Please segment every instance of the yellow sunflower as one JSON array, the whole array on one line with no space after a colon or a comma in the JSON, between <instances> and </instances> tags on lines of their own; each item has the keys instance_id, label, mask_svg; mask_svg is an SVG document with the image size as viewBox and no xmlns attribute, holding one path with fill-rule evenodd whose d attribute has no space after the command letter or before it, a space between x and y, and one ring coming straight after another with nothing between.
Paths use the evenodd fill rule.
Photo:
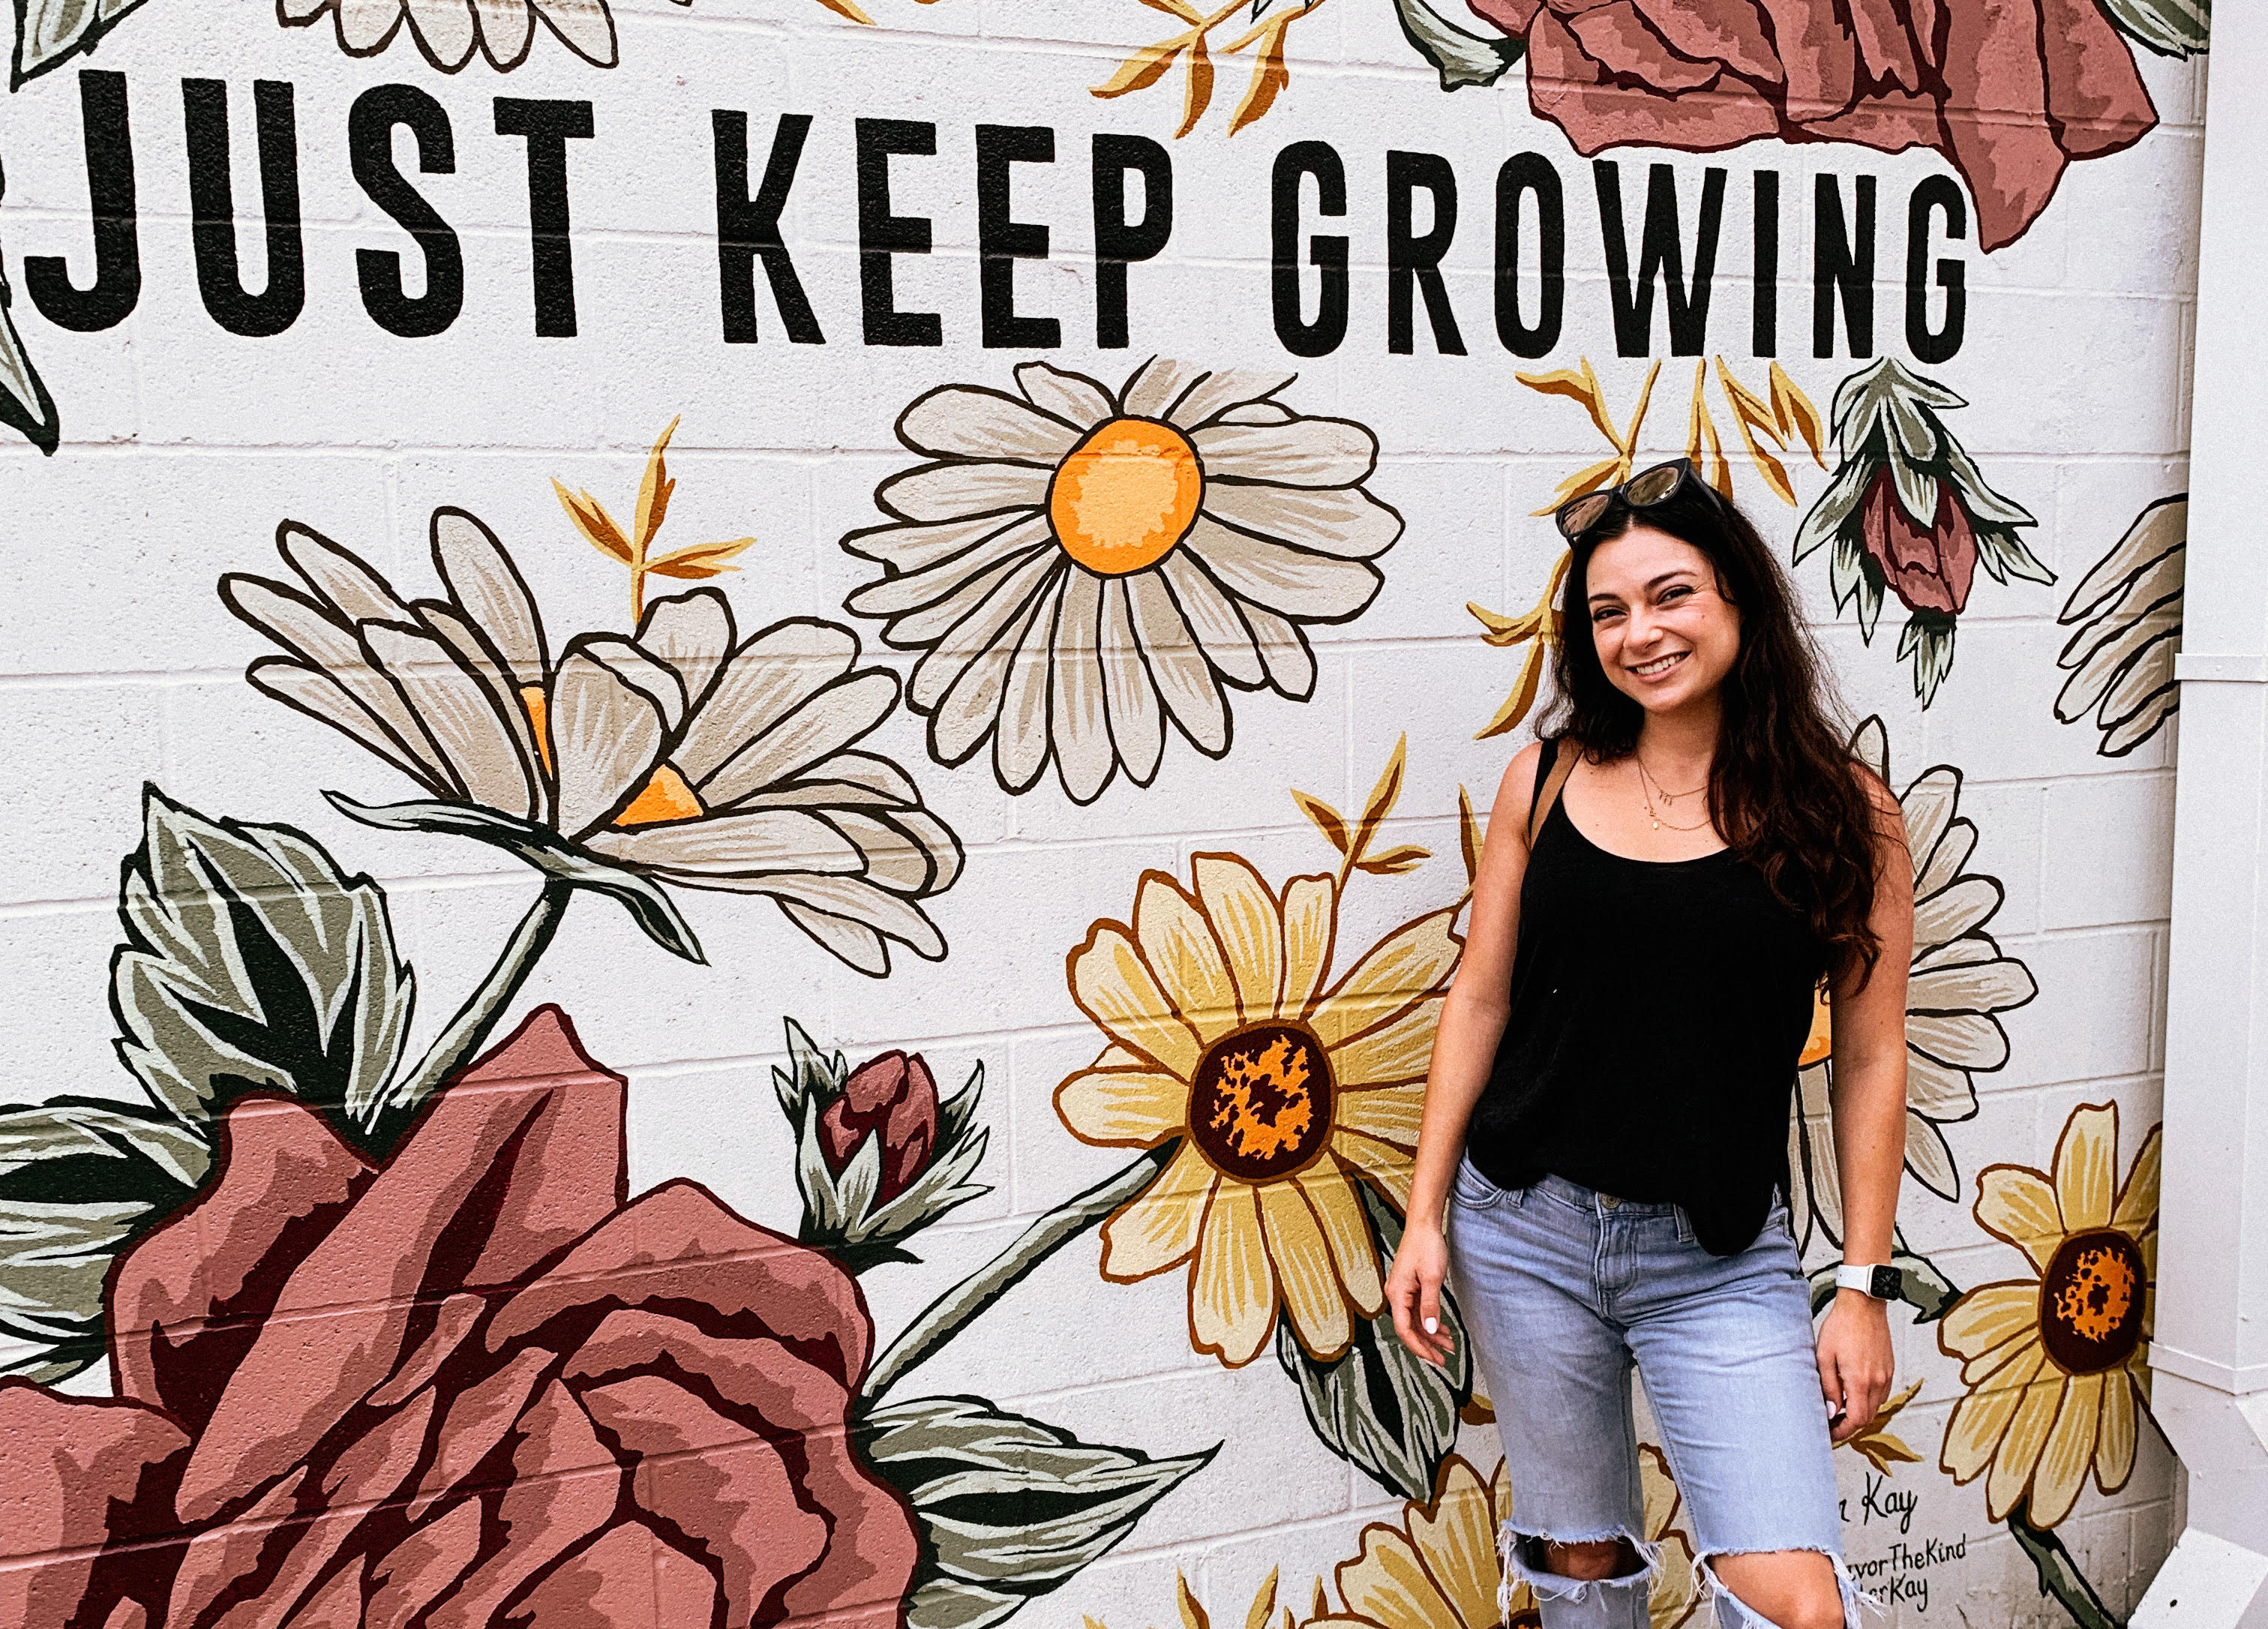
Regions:
<instances>
[{"instance_id":1,"label":"yellow sunflower","mask_svg":"<svg viewBox=\"0 0 2268 1629\"><path fill-rule=\"evenodd\" d=\"M1300 1629L1536 1629L1542 1618L1532 1588L1522 1581L1505 1595L1497 1537L1512 1512L1508 1475L1503 1461L1485 1485L1470 1462L1452 1454L1440 1469L1432 1501L1410 1501L1400 1524L1375 1522L1363 1529L1359 1556L1339 1565L1334 1574L1343 1603L1337 1611L1318 1611ZM1650 1444L1639 1445L1646 1540L1661 1550L1648 1602L1653 1629L1677 1629L1692 1616L1700 1600L1690 1540L1678 1524L1683 1502L1661 1453Z\"/></svg>"},{"instance_id":2,"label":"yellow sunflower","mask_svg":"<svg viewBox=\"0 0 2268 1629\"><path fill-rule=\"evenodd\" d=\"M2057 1145L2052 1175L2011 1164L1989 1167L1980 1174L1975 1214L1980 1226L2027 1254L2035 1279L1982 1286L1958 1300L1938 1326L1941 1350L1963 1360L1964 1395L1949 1419L1940 1463L1960 1484L1985 1473L1989 1514L1999 1522L2021 1503L2033 1527L2051 1528L2069 1515L2091 1466L2098 1486L2106 1495L2122 1489L2132 1471L2139 1414L2147 1404L2160 1181L2160 1127L2150 1131L2121 1186L2117 1183L2117 1111L2115 1104L2082 1105L2069 1118Z\"/></svg>"},{"instance_id":3,"label":"yellow sunflower","mask_svg":"<svg viewBox=\"0 0 2268 1629\"><path fill-rule=\"evenodd\" d=\"M1406 1208L1425 1072L1443 995L1462 949L1454 906L1407 922L1374 946L1326 993L1336 928L1338 885L1323 875L1292 878L1279 897L1241 857L1197 855L1189 889L1160 871L1143 875L1130 925L1103 919L1067 958L1072 997L1110 1040L1094 1065L1062 1082L1055 1106L1071 1132L1093 1145L1143 1147L1181 1142L1161 1177L1104 1224L1103 1275L1130 1283L1189 1262L1189 1323L1194 1345L1233 1367L1250 1361L1270 1335L1280 1301L1302 1346L1324 1360L1347 1349L1353 1316L1375 1316L1383 1305L1377 1249L1353 1183L1364 1180Z\"/></svg>"}]
</instances>

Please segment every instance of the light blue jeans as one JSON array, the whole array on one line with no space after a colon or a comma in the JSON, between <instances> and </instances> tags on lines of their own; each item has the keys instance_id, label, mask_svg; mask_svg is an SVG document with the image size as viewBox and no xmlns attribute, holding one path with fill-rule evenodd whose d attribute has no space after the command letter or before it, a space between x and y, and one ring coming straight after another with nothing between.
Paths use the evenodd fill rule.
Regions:
<instances>
[{"instance_id":1,"label":"light blue jeans","mask_svg":"<svg viewBox=\"0 0 2268 1629\"><path fill-rule=\"evenodd\" d=\"M1839 1508L1805 1277L1781 1203L1748 1249L1726 1258L1705 1251L1678 1206L1619 1200L1553 1176L1517 1191L1496 1187L1466 1159L1455 1176L1448 1230L1452 1281L1496 1410L1508 1465L1513 1514L1501 1536L1507 1576L1534 1588L1544 1629L1646 1629L1648 1590L1660 1555L1646 1534L1629 1376L1635 1365L1660 1431L1695 1554L1723 1629L1773 1629L1770 1622L1727 1591L1708 1562L1721 1555L1795 1550L1818 1551L1833 1559L1849 1624L1863 1602L1841 1558ZM1580 1543L1626 1538L1645 1565L1629 1576L1584 1582L1546 1571L1543 1542Z\"/></svg>"}]
</instances>

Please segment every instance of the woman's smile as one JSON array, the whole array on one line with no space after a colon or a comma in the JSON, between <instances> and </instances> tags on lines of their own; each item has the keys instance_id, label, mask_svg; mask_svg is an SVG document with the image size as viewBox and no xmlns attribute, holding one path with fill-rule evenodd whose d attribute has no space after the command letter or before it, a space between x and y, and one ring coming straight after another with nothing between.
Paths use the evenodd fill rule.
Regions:
<instances>
[{"instance_id":1,"label":"woman's smile","mask_svg":"<svg viewBox=\"0 0 2268 1629\"><path fill-rule=\"evenodd\" d=\"M1690 653L1682 650L1670 652L1629 667L1628 671L1642 681L1651 681L1667 674Z\"/></svg>"}]
</instances>

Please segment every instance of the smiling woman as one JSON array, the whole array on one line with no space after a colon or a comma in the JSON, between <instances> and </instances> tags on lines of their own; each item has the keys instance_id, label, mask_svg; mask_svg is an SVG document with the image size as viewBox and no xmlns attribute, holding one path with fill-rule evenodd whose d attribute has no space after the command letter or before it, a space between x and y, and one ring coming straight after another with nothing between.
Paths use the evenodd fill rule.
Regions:
<instances>
[{"instance_id":1,"label":"smiling woman","mask_svg":"<svg viewBox=\"0 0 2268 1629\"><path fill-rule=\"evenodd\" d=\"M1407 1229L1386 1291L1398 1335L1418 1356L1444 1361L1442 1279L1451 1266L1504 1438L1513 1511L1504 1529L1509 1574L1543 1602L1554 1629L1639 1629L1660 1559L1645 1526L1628 1385L1633 1359L1692 1512L1694 1549L1728 1629L1855 1622L1859 1590L1844 1562L1830 1444L1862 1431L1888 1397L1893 1358L1884 1306L1905 1120L1905 976L1913 928L1911 883L1895 800L1844 747L1786 579L1748 520L1683 459L1565 502L1556 518L1572 549L1561 597L1558 733L1521 755L1506 773L1475 879L1469 943L1440 1022L1412 1173ZM1787 1206L1790 1107L1822 975L1830 991L1846 1258L1837 1302L1816 1336Z\"/></svg>"}]
</instances>

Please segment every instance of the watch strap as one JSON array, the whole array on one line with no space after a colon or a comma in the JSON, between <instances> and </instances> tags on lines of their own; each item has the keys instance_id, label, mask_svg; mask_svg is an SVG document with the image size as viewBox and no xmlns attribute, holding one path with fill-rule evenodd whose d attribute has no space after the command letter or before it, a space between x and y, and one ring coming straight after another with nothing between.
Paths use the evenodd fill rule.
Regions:
<instances>
[{"instance_id":1,"label":"watch strap","mask_svg":"<svg viewBox=\"0 0 2268 1629\"><path fill-rule=\"evenodd\" d=\"M1881 1301L1897 1299L1902 1288L1902 1276L1896 1267L1885 1264L1844 1264L1836 1270L1836 1284L1839 1289L1853 1289Z\"/></svg>"}]
</instances>

